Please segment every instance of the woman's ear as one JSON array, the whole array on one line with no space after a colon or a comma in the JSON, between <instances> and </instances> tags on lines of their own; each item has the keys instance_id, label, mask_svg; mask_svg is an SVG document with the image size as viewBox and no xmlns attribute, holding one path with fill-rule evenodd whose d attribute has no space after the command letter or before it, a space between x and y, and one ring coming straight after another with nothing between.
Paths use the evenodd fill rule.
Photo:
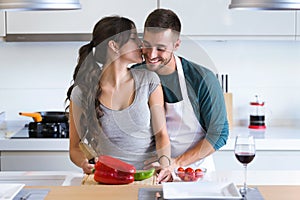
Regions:
<instances>
[{"instance_id":1,"label":"woman's ear","mask_svg":"<svg viewBox=\"0 0 300 200\"><path fill-rule=\"evenodd\" d=\"M114 40L110 40L108 43L109 48L111 48L114 52L118 54L119 52L119 46Z\"/></svg>"}]
</instances>

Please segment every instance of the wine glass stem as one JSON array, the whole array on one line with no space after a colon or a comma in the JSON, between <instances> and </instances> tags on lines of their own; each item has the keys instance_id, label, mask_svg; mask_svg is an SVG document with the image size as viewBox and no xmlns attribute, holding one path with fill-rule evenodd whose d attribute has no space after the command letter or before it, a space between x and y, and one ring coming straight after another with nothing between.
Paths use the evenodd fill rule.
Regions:
<instances>
[{"instance_id":1,"label":"wine glass stem","mask_svg":"<svg viewBox=\"0 0 300 200\"><path fill-rule=\"evenodd\" d=\"M244 164L244 191L246 194L247 188L247 164Z\"/></svg>"}]
</instances>

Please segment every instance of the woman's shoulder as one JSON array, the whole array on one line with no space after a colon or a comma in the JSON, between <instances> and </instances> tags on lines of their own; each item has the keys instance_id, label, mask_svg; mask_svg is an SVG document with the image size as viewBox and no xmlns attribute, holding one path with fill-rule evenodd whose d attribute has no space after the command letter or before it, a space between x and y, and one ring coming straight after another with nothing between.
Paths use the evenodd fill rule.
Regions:
<instances>
[{"instance_id":1,"label":"woman's shoulder","mask_svg":"<svg viewBox=\"0 0 300 200\"><path fill-rule=\"evenodd\" d=\"M71 98L70 98L71 100L79 105L82 103L80 103L82 99L82 91L78 85L77 85L73 87L71 94Z\"/></svg>"},{"instance_id":2,"label":"woman's shoulder","mask_svg":"<svg viewBox=\"0 0 300 200\"><path fill-rule=\"evenodd\" d=\"M82 94L82 92L79 86L77 85L75 86L74 86L71 93L71 97L74 96L72 97L77 96L81 96Z\"/></svg>"},{"instance_id":3,"label":"woman's shoulder","mask_svg":"<svg viewBox=\"0 0 300 200\"><path fill-rule=\"evenodd\" d=\"M145 79L145 78L149 80L150 78L150 80L153 79L157 79L157 78L159 79L158 75L154 72L146 69L138 68L132 68L130 69L133 74L137 75L137 76L142 78Z\"/></svg>"}]
</instances>

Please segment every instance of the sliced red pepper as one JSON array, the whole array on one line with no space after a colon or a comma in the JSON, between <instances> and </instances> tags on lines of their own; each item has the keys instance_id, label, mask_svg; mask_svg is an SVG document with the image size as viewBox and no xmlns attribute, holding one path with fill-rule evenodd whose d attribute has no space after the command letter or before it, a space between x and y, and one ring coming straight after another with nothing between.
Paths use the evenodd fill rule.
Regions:
<instances>
[{"instance_id":1,"label":"sliced red pepper","mask_svg":"<svg viewBox=\"0 0 300 200\"><path fill-rule=\"evenodd\" d=\"M121 171L131 173L135 173L136 171L135 167L134 166L120 160L116 158L106 155L101 155L103 156L99 156L98 159L99 162L102 163L111 168L116 169L119 171ZM97 171L97 163L95 167Z\"/></svg>"},{"instance_id":2,"label":"sliced red pepper","mask_svg":"<svg viewBox=\"0 0 300 200\"><path fill-rule=\"evenodd\" d=\"M94 174L94 180L100 183L109 184L128 184L133 182L134 181L134 177L133 174L123 174L112 172L112 173L104 171L96 170Z\"/></svg>"},{"instance_id":3,"label":"sliced red pepper","mask_svg":"<svg viewBox=\"0 0 300 200\"><path fill-rule=\"evenodd\" d=\"M99 157L98 160L95 165L94 180L101 183L110 184L125 184L132 183L134 180L134 174L136 171L135 167L127 163L113 157L104 155Z\"/></svg>"}]
</instances>

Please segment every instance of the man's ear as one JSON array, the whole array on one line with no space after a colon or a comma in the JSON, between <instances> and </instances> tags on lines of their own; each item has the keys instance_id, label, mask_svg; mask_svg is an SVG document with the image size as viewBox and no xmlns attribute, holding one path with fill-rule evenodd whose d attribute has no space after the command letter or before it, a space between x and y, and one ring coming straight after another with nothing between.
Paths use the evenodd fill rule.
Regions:
<instances>
[{"instance_id":1,"label":"man's ear","mask_svg":"<svg viewBox=\"0 0 300 200\"><path fill-rule=\"evenodd\" d=\"M176 39L178 40L176 41L174 47L176 51L179 47L181 43L181 40L180 39Z\"/></svg>"},{"instance_id":2,"label":"man's ear","mask_svg":"<svg viewBox=\"0 0 300 200\"><path fill-rule=\"evenodd\" d=\"M114 40L110 40L108 43L109 48L110 48L116 53L120 52L119 51L119 46Z\"/></svg>"}]
</instances>

